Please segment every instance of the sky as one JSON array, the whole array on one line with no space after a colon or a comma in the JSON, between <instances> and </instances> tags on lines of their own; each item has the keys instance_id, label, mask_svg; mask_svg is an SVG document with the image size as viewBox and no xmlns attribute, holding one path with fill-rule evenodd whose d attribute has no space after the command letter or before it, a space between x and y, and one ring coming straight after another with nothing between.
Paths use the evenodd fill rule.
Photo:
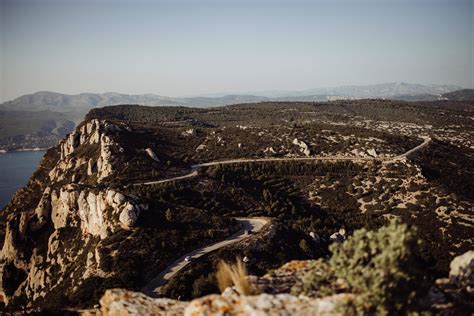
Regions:
<instances>
[{"instance_id":1,"label":"sky","mask_svg":"<svg viewBox=\"0 0 474 316\"><path fill-rule=\"evenodd\" d=\"M294 90L345 85L360 85L391 82L404 82L428 84L453 84L468 88L474 88L473 44L474 32L473 24L474 0L373 0L292 1L262 0L258 1L204 0L187 1L99 0L0 0L0 102L38 91L52 91L70 94L85 92L100 93L110 91L132 94L152 93L169 96L199 95L208 93L277 90Z\"/></svg>"}]
</instances>

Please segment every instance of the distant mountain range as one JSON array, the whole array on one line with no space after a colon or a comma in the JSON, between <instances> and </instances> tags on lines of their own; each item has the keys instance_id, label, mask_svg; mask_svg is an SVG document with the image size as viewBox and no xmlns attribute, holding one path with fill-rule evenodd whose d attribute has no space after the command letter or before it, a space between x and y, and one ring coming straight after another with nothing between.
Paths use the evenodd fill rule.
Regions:
<instances>
[{"instance_id":1,"label":"distant mountain range","mask_svg":"<svg viewBox=\"0 0 474 316\"><path fill-rule=\"evenodd\" d=\"M155 106L174 106L179 105L183 106L204 107L250 102L278 100L324 101L333 98L389 98L393 99L408 98L416 100L418 95L425 100L427 95L437 99L439 95L462 89L461 87L450 85L427 85L403 83L387 83L363 86L345 86L329 88L320 88L297 91L266 91L247 93L238 93L221 95L217 94L206 96L182 97L170 97L153 94L130 95L111 92L101 94L87 93L72 95L43 91L32 94L25 95L4 103L0 105L0 110L33 111L46 110L62 112L80 111L85 112L92 108L120 104L135 104Z\"/></svg>"},{"instance_id":2,"label":"distant mountain range","mask_svg":"<svg viewBox=\"0 0 474 316\"><path fill-rule=\"evenodd\" d=\"M457 90L462 89L461 87L453 85L427 85L398 82L399 83L388 83L368 85L358 86L353 85L347 86L330 87L309 89L294 91L281 91L277 90L267 91L255 91L239 93L219 93L202 95L206 97L221 97L232 94L240 94L260 96L271 98L278 98L318 96L320 97L329 96L344 96L358 98L396 98L401 95L405 96L428 95L438 96L438 95Z\"/></svg>"},{"instance_id":3,"label":"distant mountain range","mask_svg":"<svg viewBox=\"0 0 474 316\"><path fill-rule=\"evenodd\" d=\"M128 104L136 104L152 106L177 106L206 107L249 102L255 102L269 100L265 97L248 95L228 95L220 97L168 97L152 94L130 95L110 92L101 94L85 93L74 95L61 94L53 92L42 91L32 94L25 95L4 103L0 105L0 110L9 111L40 111L45 110L61 112L86 112L92 108L101 107L109 105Z\"/></svg>"},{"instance_id":4,"label":"distant mountain range","mask_svg":"<svg viewBox=\"0 0 474 316\"><path fill-rule=\"evenodd\" d=\"M0 104L0 151L17 150L39 147L49 147L71 130L79 122L90 109L109 105L128 104L136 104L152 106L173 106L206 107L220 106L234 104L267 101L328 101L344 99L383 98L410 101L430 101L442 99L473 100L473 90L469 90L453 85L428 85L404 83L386 83L363 86L344 86L338 87L309 89L297 91L268 91L183 97L170 97L153 94L130 95L111 92L99 94L93 93L84 93L73 95L44 91L22 96L10 101Z\"/></svg>"}]
</instances>

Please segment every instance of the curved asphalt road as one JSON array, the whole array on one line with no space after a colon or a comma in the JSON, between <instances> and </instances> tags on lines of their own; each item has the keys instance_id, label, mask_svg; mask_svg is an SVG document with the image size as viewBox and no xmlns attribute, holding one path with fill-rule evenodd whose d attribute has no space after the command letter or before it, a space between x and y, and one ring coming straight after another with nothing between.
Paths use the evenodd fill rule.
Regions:
<instances>
[{"instance_id":1,"label":"curved asphalt road","mask_svg":"<svg viewBox=\"0 0 474 316\"><path fill-rule=\"evenodd\" d=\"M257 232L269 221L262 218L236 218L243 226L243 228L229 237L219 242L198 248L184 255L172 263L159 274L149 282L146 286L141 289L142 292L150 296L157 296L159 293L159 288L163 285L177 273L186 266L192 262L188 261L185 261L185 257L189 256L193 259L196 259L204 255L223 247L237 242L250 236L245 231L250 230Z\"/></svg>"},{"instance_id":2,"label":"curved asphalt road","mask_svg":"<svg viewBox=\"0 0 474 316\"><path fill-rule=\"evenodd\" d=\"M408 156L425 147L431 142L431 138L427 137L421 137L425 140L421 144L400 155L393 157L357 157L337 156L315 157L305 157L283 158L243 158L220 161L216 161L192 165L192 172L188 174L181 176L165 179L153 181L131 184L134 186L161 184L196 177L198 173L197 169L216 165L235 164L253 162L267 162L290 161L356 161L360 162L367 161L372 161L393 162L407 158Z\"/></svg>"},{"instance_id":3,"label":"curved asphalt road","mask_svg":"<svg viewBox=\"0 0 474 316\"><path fill-rule=\"evenodd\" d=\"M240 231L221 241L211 245L201 247L181 257L172 263L146 285L142 290L145 294L152 296L159 294L159 288L178 272L191 262L185 261L185 257L189 256L195 259L220 248L239 241L247 237L246 231L250 229L257 232L269 221L261 218L236 218L242 223L243 227ZM218 161L192 165L192 172L186 175L167 179L134 184L134 186L158 184L165 183L195 177L198 175L198 168L216 165L252 162L291 161L339 161L343 160L358 161L371 161L375 160L387 162L392 162L404 159L421 149L427 146L431 140L429 137L424 137L423 143L411 149L403 154L393 157L350 157L340 156L318 157L275 158L245 159L235 159L223 161Z\"/></svg>"},{"instance_id":4,"label":"curved asphalt road","mask_svg":"<svg viewBox=\"0 0 474 316\"><path fill-rule=\"evenodd\" d=\"M409 156L421 149L428 146L431 141L431 138L426 136L422 136L420 137L424 139L423 143L409 150L403 154L400 155L393 158L393 160L397 160L405 158L409 158Z\"/></svg>"}]
</instances>

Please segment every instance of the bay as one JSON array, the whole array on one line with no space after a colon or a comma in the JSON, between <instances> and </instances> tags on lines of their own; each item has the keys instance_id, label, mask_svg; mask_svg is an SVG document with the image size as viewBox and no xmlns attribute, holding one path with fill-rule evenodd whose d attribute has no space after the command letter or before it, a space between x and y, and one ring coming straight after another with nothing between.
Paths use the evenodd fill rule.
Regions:
<instances>
[{"instance_id":1,"label":"bay","mask_svg":"<svg viewBox=\"0 0 474 316\"><path fill-rule=\"evenodd\" d=\"M45 152L46 151L26 151L24 152L13 152L0 154L0 208L3 208L10 200L18 189L24 186L38 166Z\"/></svg>"}]
</instances>

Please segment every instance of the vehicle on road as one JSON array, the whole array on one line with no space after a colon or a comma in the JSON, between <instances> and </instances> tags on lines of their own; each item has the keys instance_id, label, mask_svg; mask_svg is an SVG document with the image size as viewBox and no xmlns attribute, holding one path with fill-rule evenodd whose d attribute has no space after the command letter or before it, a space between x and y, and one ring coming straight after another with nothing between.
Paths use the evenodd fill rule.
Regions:
<instances>
[{"instance_id":1,"label":"vehicle on road","mask_svg":"<svg viewBox=\"0 0 474 316\"><path fill-rule=\"evenodd\" d=\"M192 257L190 256L186 256L184 259L185 261L190 262L192 259Z\"/></svg>"}]
</instances>

